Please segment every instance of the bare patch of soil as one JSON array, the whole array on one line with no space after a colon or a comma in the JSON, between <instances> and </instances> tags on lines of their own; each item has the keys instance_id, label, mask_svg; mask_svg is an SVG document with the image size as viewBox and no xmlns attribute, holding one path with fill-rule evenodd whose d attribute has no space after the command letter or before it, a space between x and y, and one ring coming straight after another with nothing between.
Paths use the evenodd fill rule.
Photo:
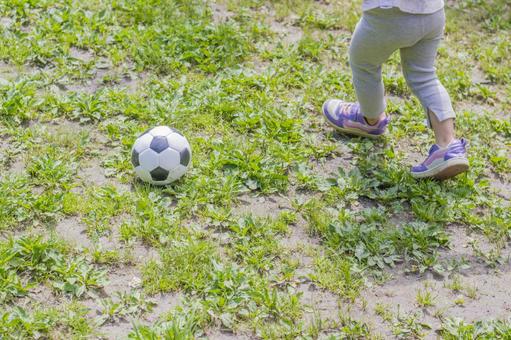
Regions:
<instances>
[{"instance_id":1,"label":"bare patch of soil","mask_svg":"<svg viewBox=\"0 0 511 340\"><path fill-rule=\"evenodd\" d=\"M323 175L326 177L337 177L339 174L339 168L341 168L347 173L351 171L354 167L351 161L352 159L351 151L346 147L341 146L338 148L343 149L337 152L338 156L326 159L323 163L322 161L315 170L318 173Z\"/></svg>"},{"instance_id":2,"label":"bare patch of soil","mask_svg":"<svg viewBox=\"0 0 511 340\"><path fill-rule=\"evenodd\" d=\"M271 30L279 36L280 40L284 45L288 46L296 43L300 41L304 34L301 28L273 20L272 19L269 23Z\"/></svg>"},{"instance_id":3,"label":"bare patch of soil","mask_svg":"<svg viewBox=\"0 0 511 340\"><path fill-rule=\"evenodd\" d=\"M23 68L10 65L3 62L0 62L0 78L11 81L14 80L20 76L23 72ZM5 19L7 18L2 18Z\"/></svg>"},{"instance_id":4,"label":"bare patch of soil","mask_svg":"<svg viewBox=\"0 0 511 340\"><path fill-rule=\"evenodd\" d=\"M320 318L324 322L334 322L338 319L340 310L339 306L338 297L334 294L328 291L322 289L318 289L314 284L301 284L296 291L301 294L301 301L305 307L304 320L307 325L311 325L314 321L315 318Z\"/></svg>"},{"instance_id":5,"label":"bare patch of soil","mask_svg":"<svg viewBox=\"0 0 511 340\"><path fill-rule=\"evenodd\" d=\"M85 187L90 186L96 186L100 187L110 185L116 188L120 192L127 192L131 190L131 185L119 182L115 177L111 177L107 176L107 170L101 166L101 162L98 158L94 158L87 161L83 162L81 166L79 167L77 176L82 182Z\"/></svg>"},{"instance_id":6,"label":"bare patch of soil","mask_svg":"<svg viewBox=\"0 0 511 340\"><path fill-rule=\"evenodd\" d=\"M159 261L160 257L158 252L155 248L151 247L149 247L140 243L137 243L132 246L128 248L133 259L135 263L141 264L145 263L149 261Z\"/></svg>"},{"instance_id":7,"label":"bare patch of soil","mask_svg":"<svg viewBox=\"0 0 511 340\"><path fill-rule=\"evenodd\" d=\"M294 44L301 40L304 34L303 30L299 27L293 25L293 17L288 21L284 21L278 20L274 9L267 6L262 6L260 9L260 14L265 18L264 22L268 25L273 32L279 37L278 41L281 42L285 46L289 46Z\"/></svg>"},{"instance_id":8,"label":"bare patch of soil","mask_svg":"<svg viewBox=\"0 0 511 340\"><path fill-rule=\"evenodd\" d=\"M244 340L255 339L253 338L255 337L242 334L234 334L230 332L225 332L218 330L212 330L206 333L208 339L211 340Z\"/></svg>"},{"instance_id":9,"label":"bare patch of soil","mask_svg":"<svg viewBox=\"0 0 511 340\"><path fill-rule=\"evenodd\" d=\"M253 59L246 63L247 67L248 67L253 70L256 74L262 74L268 71L268 70L271 66L271 63L268 61L261 60L255 57Z\"/></svg>"},{"instance_id":10,"label":"bare patch of soil","mask_svg":"<svg viewBox=\"0 0 511 340\"><path fill-rule=\"evenodd\" d=\"M75 59L77 59L83 62L89 62L93 60L94 58L94 53L91 51L78 48L74 47L71 47L69 51L70 56Z\"/></svg>"},{"instance_id":11,"label":"bare patch of soil","mask_svg":"<svg viewBox=\"0 0 511 340\"><path fill-rule=\"evenodd\" d=\"M16 300L16 305L22 307L27 308L31 308L34 304L43 305L49 307L58 305L63 302L57 298L53 293L52 289L48 286L43 284L39 284L32 288L31 288L27 296Z\"/></svg>"},{"instance_id":12,"label":"bare patch of soil","mask_svg":"<svg viewBox=\"0 0 511 340\"><path fill-rule=\"evenodd\" d=\"M8 172L14 175L22 175L25 171L25 167L26 169L25 163L21 157L17 157L14 161L10 166L8 170Z\"/></svg>"},{"instance_id":13,"label":"bare patch of soil","mask_svg":"<svg viewBox=\"0 0 511 340\"><path fill-rule=\"evenodd\" d=\"M210 5L212 12L213 18L213 22L218 25L229 20L234 14L228 10L224 4L219 3L215 2L211 2Z\"/></svg>"},{"instance_id":14,"label":"bare patch of soil","mask_svg":"<svg viewBox=\"0 0 511 340\"><path fill-rule=\"evenodd\" d=\"M483 115L487 113L493 116L502 119L509 119L510 113L506 111L503 107L498 105L492 106L487 103L482 103L471 101L460 101L455 104L456 111L461 112L466 112L477 115Z\"/></svg>"},{"instance_id":15,"label":"bare patch of soil","mask_svg":"<svg viewBox=\"0 0 511 340\"><path fill-rule=\"evenodd\" d=\"M141 287L141 274L139 269L135 267L131 266L120 266L110 270L107 277L109 282L109 284L104 287L104 292L108 295L112 295L117 292L124 293L128 293L133 291Z\"/></svg>"},{"instance_id":16,"label":"bare patch of soil","mask_svg":"<svg viewBox=\"0 0 511 340\"><path fill-rule=\"evenodd\" d=\"M238 197L240 204L235 210L236 214L241 215L251 214L257 217L270 217L274 218L278 216L281 211L291 209L290 201L286 197L280 196L252 196L247 194Z\"/></svg>"},{"instance_id":17,"label":"bare patch of soil","mask_svg":"<svg viewBox=\"0 0 511 340\"><path fill-rule=\"evenodd\" d=\"M315 245L319 244L319 240L310 237L307 231L307 222L300 216L298 216L297 223L289 226L290 233L286 237L282 239L281 243L292 250L302 250L304 245Z\"/></svg>"},{"instance_id":18,"label":"bare patch of soil","mask_svg":"<svg viewBox=\"0 0 511 340\"><path fill-rule=\"evenodd\" d=\"M505 200L509 204L511 200L511 183L505 181L501 179L495 178L495 176L492 176L490 182L491 180L491 186L492 190L494 190L497 195Z\"/></svg>"},{"instance_id":19,"label":"bare patch of soil","mask_svg":"<svg viewBox=\"0 0 511 340\"><path fill-rule=\"evenodd\" d=\"M493 247L484 238L477 234L469 235L453 227L449 232L451 241L451 249L440 252L439 263L449 263L465 261L469 268L456 270L457 274L438 276L428 272L420 275L412 274L408 275L399 269L391 271L393 278L380 286L369 287L362 291L360 299L347 310L353 317L369 324L376 332L380 332L385 337L392 337L391 324L383 320L374 310L379 306L383 306L395 316L405 317L417 314L418 321L431 325L432 329L427 337L434 337L435 333L441 326L442 318L451 317L461 318L469 322L507 317L511 311L511 296L508 283L511 278L511 271L508 263L497 269L492 269L485 265L483 261L474 254L470 245L474 240L478 243L482 251L490 251ZM418 294L424 294L429 291L433 298L433 306L424 308L418 305ZM461 290L453 290L453 283L456 276L461 284Z\"/></svg>"},{"instance_id":20,"label":"bare patch of soil","mask_svg":"<svg viewBox=\"0 0 511 340\"><path fill-rule=\"evenodd\" d=\"M9 161L9 157L7 152L8 148L9 150L10 144L6 137L0 135L0 166L4 166Z\"/></svg>"},{"instance_id":21,"label":"bare patch of soil","mask_svg":"<svg viewBox=\"0 0 511 340\"><path fill-rule=\"evenodd\" d=\"M78 177L83 180L86 185L90 185L90 184L98 186L103 186L111 182L106 176L105 170L101 167L98 161L90 161L79 169Z\"/></svg>"},{"instance_id":22,"label":"bare patch of soil","mask_svg":"<svg viewBox=\"0 0 511 340\"><path fill-rule=\"evenodd\" d=\"M119 85L121 88L125 88L128 93L132 94L137 92L143 85L147 80L149 76L147 72L141 72L143 73L139 73L133 74L131 73L128 75L123 76L120 80Z\"/></svg>"},{"instance_id":23,"label":"bare patch of soil","mask_svg":"<svg viewBox=\"0 0 511 340\"><path fill-rule=\"evenodd\" d=\"M79 218L75 216L65 218L56 224L55 231L58 236L68 242L80 248L89 248L93 245L91 241L88 237L86 233L86 226L82 225Z\"/></svg>"},{"instance_id":24,"label":"bare patch of soil","mask_svg":"<svg viewBox=\"0 0 511 340\"><path fill-rule=\"evenodd\" d=\"M478 291L475 299L468 297L465 291L460 292L454 291L448 288L450 280L436 281L420 276L400 276L386 283L382 286L373 287L362 292L362 299L350 311L352 316L369 324L377 331L383 331L385 336L391 336L391 327L374 312L377 305L384 305L393 315L410 316L419 311L418 317L420 321L430 325L432 329L431 334L441 326L440 317L457 317L469 322L507 317L511 311L511 297L509 293L508 283L511 278L511 273L507 272L499 275L491 274L464 276L461 279L463 286ZM428 291L432 293L434 306L422 309L417 303L417 295Z\"/></svg>"},{"instance_id":25,"label":"bare patch of soil","mask_svg":"<svg viewBox=\"0 0 511 340\"><path fill-rule=\"evenodd\" d=\"M81 92L89 94L92 94L96 92L101 88L105 86L103 82L104 77L108 74L108 70L102 69L96 69L94 75L91 79L86 81L69 83L61 86L63 89L67 91L77 92Z\"/></svg>"},{"instance_id":26,"label":"bare patch of soil","mask_svg":"<svg viewBox=\"0 0 511 340\"><path fill-rule=\"evenodd\" d=\"M14 22L14 20L12 18L8 17L0 17L0 26L1 26L5 29L9 29L12 25Z\"/></svg>"},{"instance_id":27,"label":"bare patch of soil","mask_svg":"<svg viewBox=\"0 0 511 340\"><path fill-rule=\"evenodd\" d=\"M309 275L314 274L313 261L313 257L306 252L307 247L314 247L319 245L319 240L310 236L307 232L307 223L300 215L298 218L297 223L289 227L290 233L279 242L287 249L290 254L291 259L296 260L299 264L295 271L295 282L305 282L309 281Z\"/></svg>"},{"instance_id":28,"label":"bare patch of soil","mask_svg":"<svg viewBox=\"0 0 511 340\"><path fill-rule=\"evenodd\" d=\"M475 84L486 84L490 82L487 77L484 71L479 68L480 67L474 67L472 70L471 77L472 83Z\"/></svg>"},{"instance_id":29,"label":"bare patch of soil","mask_svg":"<svg viewBox=\"0 0 511 340\"><path fill-rule=\"evenodd\" d=\"M159 294L152 297L152 298L156 304L150 313L149 313L143 318L149 325L155 322L163 315L171 311L176 307L177 307L182 297L182 295L178 293L170 293L166 294Z\"/></svg>"},{"instance_id":30,"label":"bare patch of soil","mask_svg":"<svg viewBox=\"0 0 511 340\"><path fill-rule=\"evenodd\" d=\"M75 121L66 120L62 119L60 120L54 120L52 123L36 124L40 127L47 130L50 134L55 135L59 135L67 133L73 132L73 134L79 133L86 130L90 130L88 126L79 123Z\"/></svg>"},{"instance_id":31,"label":"bare patch of soil","mask_svg":"<svg viewBox=\"0 0 511 340\"><path fill-rule=\"evenodd\" d=\"M100 338L103 339L127 339L129 334L132 329L132 323L128 321L122 321L114 323L108 323L101 326L98 330L101 335Z\"/></svg>"},{"instance_id":32,"label":"bare patch of soil","mask_svg":"<svg viewBox=\"0 0 511 340\"><path fill-rule=\"evenodd\" d=\"M298 266L295 271L294 276L295 293L300 295L301 302L304 306L305 310L303 318L306 327L312 325L318 318L322 320L323 324L337 321L339 316L338 297L334 294L322 289L317 288L311 281L309 277L314 273L314 259L307 251L307 247L313 247L320 249L315 246L319 245L320 240L310 236L307 232L307 223L300 215L297 221L294 225L290 226L290 234L281 240L281 244L290 252L290 258L298 262Z\"/></svg>"}]
</instances>

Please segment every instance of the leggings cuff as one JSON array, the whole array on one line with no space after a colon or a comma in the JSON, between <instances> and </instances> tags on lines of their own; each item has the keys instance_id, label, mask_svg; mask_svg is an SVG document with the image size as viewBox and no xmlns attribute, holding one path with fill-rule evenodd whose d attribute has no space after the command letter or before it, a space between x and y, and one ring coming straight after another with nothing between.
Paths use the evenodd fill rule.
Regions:
<instances>
[{"instance_id":1,"label":"leggings cuff","mask_svg":"<svg viewBox=\"0 0 511 340\"><path fill-rule=\"evenodd\" d=\"M451 119L456 119L456 115L453 109L452 108L448 109L437 109L429 107L426 107L425 111L426 115L427 127L432 128L431 122L430 119L430 113L434 114L437 118L439 122L446 121L444 120Z\"/></svg>"}]
</instances>

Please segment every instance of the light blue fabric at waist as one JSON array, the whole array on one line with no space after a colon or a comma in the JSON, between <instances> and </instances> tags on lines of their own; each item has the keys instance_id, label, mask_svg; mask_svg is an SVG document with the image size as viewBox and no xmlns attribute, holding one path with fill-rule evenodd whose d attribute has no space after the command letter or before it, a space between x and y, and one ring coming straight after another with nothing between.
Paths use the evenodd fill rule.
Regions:
<instances>
[{"instance_id":1,"label":"light blue fabric at waist","mask_svg":"<svg viewBox=\"0 0 511 340\"><path fill-rule=\"evenodd\" d=\"M380 7L385 8L396 7L404 12L416 14L429 14L434 13L440 10L444 7L444 0L363 0L363 4L362 7L363 11L367 11L376 8Z\"/></svg>"}]
</instances>

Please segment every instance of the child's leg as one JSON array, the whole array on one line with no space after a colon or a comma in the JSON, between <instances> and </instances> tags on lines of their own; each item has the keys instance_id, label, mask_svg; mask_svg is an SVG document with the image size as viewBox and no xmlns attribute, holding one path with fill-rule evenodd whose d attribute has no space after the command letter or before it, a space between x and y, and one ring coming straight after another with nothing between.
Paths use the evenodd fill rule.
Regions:
<instances>
[{"instance_id":1,"label":"child's leg","mask_svg":"<svg viewBox=\"0 0 511 340\"><path fill-rule=\"evenodd\" d=\"M456 137L455 133L454 118L449 118L445 120L441 121L437 118L437 115L430 111L428 113L431 126L435 134L436 144L442 147L448 146Z\"/></svg>"},{"instance_id":2,"label":"child's leg","mask_svg":"<svg viewBox=\"0 0 511 340\"><path fill-rule=\"evenodd\" d=\"M382 79L382 70L381 66L399 46L399 39L389 33L385 26L385 21L378 18L374 18L368 15L368 18L364 17L359 22L353 35L349 51L350 64L353 76L353 82L362 114L368 119L378 119L385 110L386 106L384 95L384 85Z\"/></svg>"},{"instance_id":3,"label":"child's leg","mask_svg":"<svg viewBox=\"0 0 511 340\"><path fill-rule=\"evenodd\" d=\"M443 35L443 29L445 21L445 14L441 11L430 17L429 23L432 30L430 34L422 40L413 46L401 49L401 58L404 76L415 95L419 98L427 113L429 121L435 133L437 144L443 147L447 146L455 137L454 128L454 121L455 115L449 95L438 79L434 65L437 54L438 47Z\"/></svg>"},{"instance_id":4,"label":"child's leg","mask_svg":"<svg viewBox=\"0 0 511 340\"><path fill-rule=\"evenodd\" d=\"M423 27L410 19L411 15L401 12L396 7L392 9L375 9L364 13L362 18L359 22L353 35L349 51L354 87L357 95L358 103L347 102L337 99L327 100L323 106L323 113L330 124L340 131L349 134L370 137L377 137L383 135L389 122L389 118L384 113L386 105L384 97L384 89L381 66L390 56L393 52L401 47L413 45L423 36Z\"/></svg>"},{"instance_id":5,"label":"child's leg","mask_svg":"<svg viewBox=\"0 0 511 340\"><path fill-rule=\"evenodd\" d=\"M347 102L337 99L327 100L323 105L322 111L328 122L339 131L352 135L371 137L383 136L390 119L383 114L385 110L384 89L381 72L381 66L389 57L392 53L400 47L397 43L396 35L388 34L390 21L381 13L373 11L369 13L365 13L357 25L351 41L349 53L354 85L359 103Z\"/></svg>"},{"instance_id":6,"label":"child's leg","mask_svg":"<svg viewBox=\"0 0 511 340\"><path fill-rule=\"evenodd\" d=\"M449 95L438 79L434 65L436 57L438 45L442 37L445 20L445 15L443 10L428 16L423 16L422 28L429 28L425 36L418 42L409 47L401 49L402 66L404 75L413 91L419 98L426 111L430 123L436 135L436 144L431 147L427 157L422 164L412 167L411 172L415 178L429 178L446 179L457 175L469 169L469 162L467 158L466 147L467 143L464 139L456 140L454 133L454 121L455 115Z\"/></svg>"}]
</instances>

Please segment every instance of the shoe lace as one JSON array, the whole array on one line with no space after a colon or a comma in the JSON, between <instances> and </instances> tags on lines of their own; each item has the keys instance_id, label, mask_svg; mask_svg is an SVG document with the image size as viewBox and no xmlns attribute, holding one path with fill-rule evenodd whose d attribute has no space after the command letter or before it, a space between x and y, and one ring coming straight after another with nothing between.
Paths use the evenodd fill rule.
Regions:
<instances>
[{"instance_id":1,"label":"shoe lace","mask_svg":"<svg viewBox=\"0 0 511 340\"><path fill-rule=\"evenodd\" d=\"M353 108L355 105L355 103L342 103L341 105L340 103L339 113L343 115L345 115L351 113Z\"/></svg>"}]
</instances>

